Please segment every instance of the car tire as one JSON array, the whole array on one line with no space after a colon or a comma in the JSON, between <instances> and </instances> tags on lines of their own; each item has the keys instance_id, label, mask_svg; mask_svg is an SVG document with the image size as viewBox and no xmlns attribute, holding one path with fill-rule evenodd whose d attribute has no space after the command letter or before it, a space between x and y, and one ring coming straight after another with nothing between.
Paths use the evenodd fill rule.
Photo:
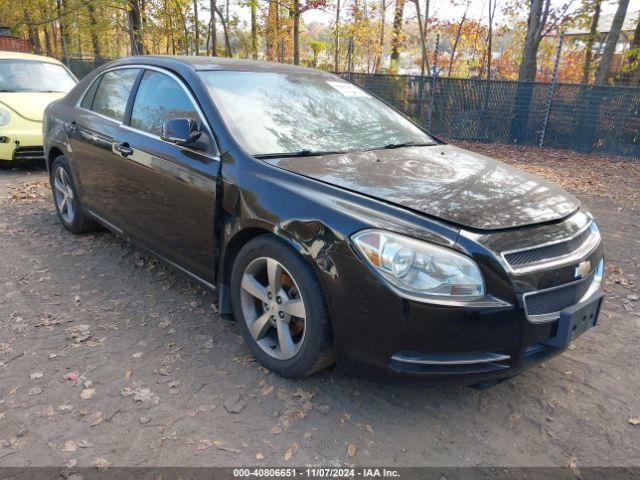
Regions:
<instances>
[{"instance_id":1,"label":"car tire","mask_svg":"<svg viewBox=\"0 0 640 480\"><path fill-rule=\"evenodd\" d=\"M54 202L59 220L66 229L76 234L80 234L96 229L97 225L94 221L87 217L83 211L81 205L68 160L65 156L62 155L57 157L51 165L50 174L50 181Z\"/></svg>"},{"instance_id":2,"label":"car tire","mask_svg":"<svg viewBox=\"0 0 640 480\"><path fill-rule=\"evenodd\" d=\"M283 241L272 235L262 235L251 240L242 248L234 260L231 277L231 299L233 312L244 339L254 356L263 366L281 376L289 378L305 377L321 370L335 362L335 353L329 315L322 289L310 265L295 251Z\"/></svg>"}]
</instances>

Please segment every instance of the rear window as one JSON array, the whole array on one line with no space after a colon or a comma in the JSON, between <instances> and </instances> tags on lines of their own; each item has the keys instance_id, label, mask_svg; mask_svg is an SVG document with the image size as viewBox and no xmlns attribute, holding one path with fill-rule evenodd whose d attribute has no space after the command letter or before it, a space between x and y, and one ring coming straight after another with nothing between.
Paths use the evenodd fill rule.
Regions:
<instances>
[{"instance_id":1,"label":"rear window","mask_svg":"<svg viewBox=\"0 0 640 480\"><path fill-rule=\"evenodd\" d=\"M95 93L91 109L92 110L115 120L119 122L123 121L129 96L140 69L119 69L105 73L102 77Z\"/></svg>"}]
</instances>

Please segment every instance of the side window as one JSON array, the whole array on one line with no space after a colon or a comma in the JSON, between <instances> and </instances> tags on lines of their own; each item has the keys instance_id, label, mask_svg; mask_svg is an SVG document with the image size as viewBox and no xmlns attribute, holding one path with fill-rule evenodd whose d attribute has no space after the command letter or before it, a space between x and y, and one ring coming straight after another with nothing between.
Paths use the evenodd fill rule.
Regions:
<instances>
[{"instance_id":1,"label":"side window","mask_svg":"<svg viewBox=\"0 0 640 480\"><path fill-rule=\"evenodd\" d=\"M166 120L178 118L187 118L200 122L200 118L191 100L181 86L172 78L164 74L150 70L146 70L138 88L131 115L130 126L159 136L162 132L162 125Z\"/></svg>"},{"instance_id":2,"label":"side window","mask_svg":"<svg viewBox=\"0 0 640 480\"><path fill-rule=\"evenodd\" d=\"M100 82L100 77L99 79L94 80L90 87L86 92L84 97L81 103L81 107L90 110L92 105L96 90Z\"/></svg>"},{"instance_id":3,"label":"side window","mask_svg":"<svg viewBox=\"0 0 640 480\"><path fill-rule=\"evenodd\" d=\"M128 99L140 69L119 69L108 72L103 75L97 88L91 109L96 112L118 121L123 121Z\"/></svg>"}]
</instances>

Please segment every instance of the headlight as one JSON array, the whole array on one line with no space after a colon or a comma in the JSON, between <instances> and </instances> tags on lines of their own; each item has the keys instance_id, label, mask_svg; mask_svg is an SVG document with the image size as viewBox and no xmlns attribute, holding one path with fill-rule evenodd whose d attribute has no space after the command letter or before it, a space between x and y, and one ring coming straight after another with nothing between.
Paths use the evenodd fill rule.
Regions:
<instances>
[{"instance_id":1,"label":"headlight","mask_svg":"<svg viewBox=\"0 0 640 480\"><path fill-rule=\"evenodd\" d=\"M10 120L10 114L9 112L5 110L0 108L0 126L3 126L8 124Z\"/></svg>"},{"instance_id":2,"label":"headlight","mask_svg":"<svg viewBox=\"0 0 640 480\"><path fill-rule=\"evenodd\" d=\"M366 230L353 235L352 239L360 252L373 267L389 282L402 290L421 296L462 300L471 300L484 296L484 282L478 266L471 258L442 247L396 234L373 230Z\"/></svg>"}]
</instances>

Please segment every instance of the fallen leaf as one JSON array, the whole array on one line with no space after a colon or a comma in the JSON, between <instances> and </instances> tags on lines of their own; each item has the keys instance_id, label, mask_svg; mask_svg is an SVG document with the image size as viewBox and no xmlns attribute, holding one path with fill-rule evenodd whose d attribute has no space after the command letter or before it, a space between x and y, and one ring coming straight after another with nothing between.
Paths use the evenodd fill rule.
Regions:
<instances>
[{"instance_id":1,"label":"fallen leaf","mask_svg":"<svg viewBox=\"0 0 640 480\"><path fill-rule=\"evenodd\" d=\"M636 416L638 417L633 417L629 418L628 423L635 426L640 425L640 416Z\"/></svg>"},{"instance_id":2,"label":"fallen leaf","mask_svg":"<svg viewBox=\"0 0 640 480\"><path fill-rule=\"evenodd\" d=\"M246 404L241 398L239 394L235 394L228 397L224 399L223 405L225 409L229 413L237 414L241 412L245 408Z\"/></svg>"},{"instance_id":3,"label":"fallen leaf","mask_svg":"<svg viewBox=\"0 0 640 480\"><path fill-rule=\"evenodd\" d=\"M299 447L298 448L298 444L294 442L291 447L292 448L287 449L283 457L285 461L289 461L297 452Z\"/></svg>"},{"instance_id":4,"label":"fallen leaf","mask_svg":"<svg viewBox=\"0 0 640 480\"><path fill-rule=\"evenodd\" d=\"M73 440L69 440L64 443L64 445L61 451L68 452L73 452L77 450L78 446L78 442Z\"/></svg>"},{"instance_id":5,"label":"fallen leaf","mask_svg":"<svg viewBox=\"0 0 640 480\"><path fill-rule=\"evenodd\" d=\"M96 467L100 470L104 470L110 465L109 461L103 458L97 458L94 462L94 466Z\"/></svg>"},{"instance_id":6,"label":"fallen leaf","mask_svg":"<svg viewBox=\"0 0 640 480\"><path fill-rule=\"evenodd\" d=\"M143 352L137 352L131 355L133 356L131 357L136 358L141 358L143 356Z\"/></svg>"},{"instance_id":7,"label":"fallen leaf","mask_svg":"<svg viewBox=\"0 0 640 480\"><path fill-rule=\"evenodd\" d=\"M43 372L35 372L30 374L30 379L32 380L39 379L43 377Z\"/></svg>"},{"instance_id":8,"label":"fallen leaf","mask_svg":"<svg viewBox=\"0 0 640 480\"><path fill-rule=\"evenodd\" d=\"M256 455L256 459L260 460L264 459L264 455L261 453L257 453Z\"/></svg>"},{"instance_id":9,"label":"fallen leaf","mask_svg":"<svg viewBox=\"0 0 640 480\"><path fill-rule=\"evenodd\" d=\"M92 426L96 426L104 422L105 418L103 412L98 411L93 414L89 417L91 427Z\"/></svg>"},{"instance_id":10,"label":"fallen leaf","mask_svg":"<svg viewBox=\"0 0 640 480\"><path fill-rule=\"evenodd\" d=\"M354 457L357 451L357 449L355 445L353 444L349 444L347 448L347 452L349 457Z\"/></svg>"},{"instance_id":11,"label":"fallen leaf","mask_svg":"<svg viewBox=\"0 0 640 480\"><path fill-rule=\"evenodd\" d=\"M127 369L126 374L125 376L128 381L131 377L133 372L133 369Z\"/></svg>"},{"instance_id":12,"label":"fallen leaf","mask_svg":"<svg viewBox=\"0 0 640 480\"><path fill-rule=\"evenodd\" d=\"M275 386L271 385L262 389L261 392L262 396L266 396L270 395L273 391Z\"/></svg>"},{"instance_id":13,"label":"fallen leaf","mask_svg":"<svg viewBox=\"0 0 640 480\"><path fill-rule=\"evenodd\" d=\"M84 400L88 400L92 398L93 397L95 393L95 389L88 388L81 391L80 398Z\"/></svg>"}]
</instances>

